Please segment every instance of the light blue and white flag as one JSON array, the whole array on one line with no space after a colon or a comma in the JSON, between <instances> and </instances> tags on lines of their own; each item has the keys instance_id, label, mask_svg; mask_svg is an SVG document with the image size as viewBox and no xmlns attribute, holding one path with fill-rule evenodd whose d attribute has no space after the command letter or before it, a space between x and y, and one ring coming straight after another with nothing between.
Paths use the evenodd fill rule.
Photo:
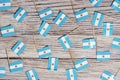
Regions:
<instances>
[{"instance_id":1,"label":"light blue and white flag","mask_svg":"<svg viewBox=\"0 0 120 80\"><path fill-rule=\"evenodd\" d=\"M100 13L96 11L95 10L92 20L92 25L100 27L101 25L102 27L102 23L104 18L104 14Z\"/></svg>"},{"instance_id":2,"label":"light blue and white flag","mask_svg":"<svg viewBox=\"0 0 120 80\"><path fill-rule=\"evenodd\" d=\"M106 51L97 51L97 61L109 61L110 59L110 51L108 50Z\"/></svg>"},{"instance_id":3,"label":"light blue and white flag","mask_svg":"<svg viewBox=\"0 0 120 80\"><path fill-rule=\"evenodd\" d=\"M32 69L26 72L26 73L28 80L40 80L38 75L35 69Z\"/></svg>"},{"instance_id":4,"label":"light blue and white flag","mask_svg":"<svg viewBox=\"0 0 120 80\"><path fill-rule=\"evenodd\" d=\"M18 9L14 14L13 16L19 23L23 21L24 19L28 14L28 12L26 12L26 10L20 7L19 9L18 7Z\"/></svg>"},{"instance_id":5,"label":"light blue and white flag","mask_svg":"<svg viewBox=\"0 0 120 80\"><path fill-rule=\"evenodd\" d=\"M77 71L80 71L89 67L89 64L86 58L81 58L83 59L80 59L74 62L75 68Z\"/></svg>"},{"instance_id":6,"label":"light blue and white flag","mask_svg":"<svg viewBox=\"0 0 120 80\"><path fill-rule=\"evenodd\" d=\"M11 0L0 0L0 11L7 10L11 9Z\"/></svg>"},{"instance_id":7,"label":"light blue and white flag","mask_svg":"<svg viewBox=\"0 0 120 80\"><path fill-rule=\"evenodd\" d=\"M66 70L67 80L79 80L77 78L77 74L76 69L68 69Z\"/></svg>"},{"instance_id":8,"label":"light blue and white flag","mask_svg":"<svg viewBox=\"0 0 120 80\"><path fill-rule=\"evenodd\" d=\"M79 22L85 20L89 18L89 15L87 9L84 9L74 12L75 18L76 16L76 21Z\"/></svg>"},{"instance_id":9,"label":"light blue and white flag","mask_svg":"<svg viewBox=\"0 0 120 80\"><path fill-rule=\"evenodd\" d=\"M57 71L58 69L58 58L49 58L48 61L48 70L53 70Z\"/></svg>"},{"instance_id":10,"label":"light blue and white flag","mask_svg":"<svg viewBox=\"0 0 120 80\"><path fill-rule=\"evenodd\" d=\"M53 12L52 12L51 8L47 8L43 10L42 9L39 13L39 17L40 15L41 20L45 20L48 19L53 16Z\"/></svg>"},{"instance_id":11,"label":"light blue and white flag","mask_svg":"<svg viewBox=\"0 0 120 80\"><path fill-rule=\"evenodd\" d=\"M42 59L43 58L47 58L51 56L52 54L50 47L51 46L46 46L44 47L37 50L37 51L39 54L39 58Z\"/></svg>"},{"instance_id":12,"label":"light blue and white flag","mask_svg":"<svg viewBox=\"0 0 120 80\"><path fill-rule=\"evenodd\" d=\"M112 48L119 49L120 49L120 38L114 38L112 44Z\"/></svg>"},{"instance_id":13,"label":"light blue and white flag","mask_svg":"<svg viewBox=\"0 0 120 80\"><path fill-rule=\"evenodd\" d=\"M111 8L112 8L118 12L120 12L120 0L114 0L111 6Z\"/></svg>"},{"instance_id":14,"label":"light blue and white flag","mask_svg":"<svg viewBox=\"0 0 120 80\"><path fill-rule=\"evenodd\" d=\"M55 23L59 26L61 27L67 20L68 18L63 12L59 12L56 18L53 20L54 22Z\"/></svg>"},{"instance_id":15,"label":"light blue and white flag","mask_svg":"<svg viewBox=\"0 0 120 80\"><path fill-rule=\"evenodd\" d=\"M82 40L83 45L83 49L87 49L96 48L96 40L93 38L87 38Z\"/></svg>"},{"instance_id":16,"label":"light blue and white flag","mask_svg":"<svg viewBox=\"0 0 120 80\"><path fill-rule=\"evenodd\" d=\"M12 51L18 55L19 57L21 53L25 50L26 46L22 41L18 40L12 48Z\"/></svg>"},{"instance_id":17,"label":"light blue and white flag","mask_svg":"<svg viewBox=\"0 0 120 80\"><path fill-rule=\"evenodd\" d=\"M103 1L104 0L89 0L90 2L94 7L98 7Z\"/></svg>"},{"instance_id":18,"label":"light blue and white flag","mask_svg":"<svg viewBox=\"0 0 120 80\"><path fill-rule=\"evenodd\" d=\"M60 43L64 50L66 50L72 47L72 43L67 35L65 35L59 38L58 39L59 43Z\"/></svg>"},{"instance_id":19,"label":"light blue and white flag","mask_svg":"<svg viewBox=\"0 0 120 80\"><path fill-rule=\"evenodd\" d=\"M0 77L5 77L6 75L6 71L5 67L0 67Z\"/></svg>"},{"instance_id":20,"label":"light blue and white flag","mask_svg":"<svg viewBox=\"0 0 120 80\"><path fill-rule=\"evenodd\" d=\"M102 80L115 80L115 77L111 72L107 71L103 71L103 72L100 78Z\"/></svg>"},{"instance_id":21,"label":"light blue and white flag","mask_svg":"<svg viewBox=\"0 0 120 80\"><path fill-rule=\"evenodd\" d=\"M24 63L20 60L17 61L12 62L11 61L9 65L10 69L10 72L15 72L22 71L24 69L23 64Z\"/></svg>"},{"instance_id":22,"label":"light blue and white flag","mask_svg":"<svg viewBox=\"0 0 120 80\"><path fill-rule=\"evenodd\" d=\"M13 26L10 24L10 25L2 27L1 29L0 27L2 37L6 37L13 36L15 35L15 31Z\"/></svg>"},{"instance_id":23,"label":"light blue and white flag","mask_svg":"<svg viewBox=\"0 0 120 80\"><path fill-rule=\"evenodd\" d=\"M44 37L46 37L49 32L51 28L51 25L44 21L43 21L37 32L43 36Z\"/></svg>"},{"instance_id":24,"label":"light blue and white flag","mask_svg":"<svg viewBox=\"0 0 120 80\"><path fill-rule=\"evenodd\" d=\"M106 21L103 25L103 35L106 36L112 36L113 32L113 24L111 23L106 23Z\"/></svg>"}]
</instances>

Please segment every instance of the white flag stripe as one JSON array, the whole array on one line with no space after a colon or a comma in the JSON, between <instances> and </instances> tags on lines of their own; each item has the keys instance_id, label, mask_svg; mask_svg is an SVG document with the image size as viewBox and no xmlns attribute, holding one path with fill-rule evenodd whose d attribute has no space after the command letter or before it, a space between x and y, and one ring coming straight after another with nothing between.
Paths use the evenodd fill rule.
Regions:
<instances>
[{"instance_id":1,"label":"white flag stripe","mask_svg":"<svg viewBox=\"0 0 120 80\"><path fill-rule=\"evenodd\" d=\"M107 23L106 32L106 36L109 36L110 34L110 23ZM109 29L109 30L108 31L108 29Z\"/></svg>"},{"instance_id":2,"label":"white flag stripe","mask_svg":"<svg viewBox=\"0 0 120 80\"><path fill-rule=\"evenodd\" d=\"M11 32L14 32L14 29L12 28L10 29L2 30L1 33L3 34ZM8 32L8 30L9 30L9 31Z\"/></svg>"},{"instance_id":3,"label":"white flag stripe","mask_svg":"<svg viewBox=\"0 0 120 80\"><path fill-rule=\"evenodd\" d=\"M25 45L23 44L25 43L21 42L18 47L14 50L15 53L19 53L17 52Z\"/></svg>"},{"instance_id":4,"label":"white flag stripe","mask_svg":"<svg viewBox=\"0 0 120 80\"><path fill-rule=\"evenodd\" d=\"M10 65L10 69L18 68L23 67L23 64L19 64L11 66Z\"/></svg>"},{"instance_id":5,"label":"white flag stripe","mask_svg":"<svg viewBox=\"0 0 120 80\"><path fill-rule=\"evenodd\" d=\"M76 18L78 18L88 15L88 12L84 12L84 13L76 15ZM81 17L81 15L82 15L82 16Z\"/></svg>"},{"instance_id":6,"label":"white flag stripe","mask_svg":"<svg viewBox=\"0 0 120 80\"><path fill-rule=\"evenodd\" d=\"M114 41L113 42L114 45L119 45L120 42Z\"/></svg>"},{"instance_id":7,"label":"white flag stripe","mask_svg":"<svg viewBox=\"0 0 120 80\"><path fill-rule=\"evenodd\" d=\"M78 68L81 66L83 66L89 63L86 61L83 62L79 64L76 64L75 67Z\"/></svg>"},{"instance_id":8,"label":"white flag stripe","mask_svg":"<svg viewBox=\"0 0 120 80\"><path fill-rule=\"evenodd\" d=\"M102 76L106 78L107 80L109 76L109 80L114 80L113 77L112 75L112 77L107 75L103 73Z\"/></svg>"},{"instance_id":9,"label":"white flag stripe","mask_svg":"<svg viewBox=\"0 0 120 80\"><path fill-rule=\"evenodd\" d=\"M4 74L5 72L5 70L0 70L0 74Z\"/></svg>"},{"instance_id":10,"label":"white flag stripe","mask_svg":"<svg viewBox=\"0 0 120 80\"><path fill-rule=\"evenodd\" d=\"M95 0L91 3L94 5L99 1Z\"/></svg>"},{"instance_id":11,"label":"white flag stripe","mask_svg":"<svg viewBox=\"0 0 120 80\"><path fill-rule=\"evenodd\" d=\"M32 70L30 70L29 73L32 79L32 80L36 80L35 76L34 75Z\"/></svg>"},{"instance_id":12,"label":"white flag stripe","mask_svg":"<svg viewBox=\"0 0 120 80\"><path fill-rule=\"evenodd\" d=\"M97 55L97 58L110 58L110 55Z\"/></svg>"},{"instance_id":13,"label":"white flag stripe","mask_svg":"<svg viewBox=\"0 0 120 80\"><path fill-rule=\"evenodd\" d=\"M42 36L44 33L47 28L48 28L49 24L47 22L44 26L43 28L46 28L45 29L45 30L43 29L42 30L40 33Z\"/></svg>"},{"instance_id":14,"label":"white flag stripe","mask_svg":"<svg viewBox=\"0 0 120 80\"><path fill-rule=\"evenodd\" d=\"M70 46L66 40L65 37L63 37L61 38L66 47L66 48L70 48ZM66 43L65 44L65 42L66 42Z\"/></svg>"},{"instance_id":15,"label":"white flag stripe","mask_svg":"<svg viewBox=\"0 0 120 80\"><path fill-rule=\"evenodd\" d=\"M54 70L55 63L55 58L52 58L51 66L51 70ZM52 65L53 63L54 65Z\"/></svg>"},{"instance_id":16,"label":"white flag stripe","mask_svg":"<svg viewBox=\"0 0 120 80\"><path fill-rule=\"evenodd\" d=\"M39 56L40 55L46 54L51 52L51 50L49 49L41 52L39 52Z\"/></svg>"},{"instance_id":17,"label":"white flag stripe","mask_svg":"<svg viewBox=\"0 0 120 80\"><path fill-rule=\"evenodd\" d=\"M71 79L69 80L74 80L73 70L71 69L69 70L70 76Z\"/></svg>"},{"instance_id":18,"label":"white flag stripe","mask_svg":"<svg viewBox=\"0 0 120 80\"><path fill-rule=\"evenodd\" d=\"M100 20L101 14L99 13L97 13L97 17L95 21L95 26L97 26L98 25ZM99 20L97 20L98 18Z\"/></svg>"},{"instance_id":19,"label":"white flag stripe","mask_svg":"<svg viewBox=\"0 0 120 80\"><path fill-rule=\"evenodd\" d=\"M90 42L90 47L93 48L95 44L95 42Z\"/></svg>"},{"instance_id":20,"label":"white flag stripe","mask_svg":"<svg viewBox=\"0 0 120 80\"><path fill-rule=\"evenodd\" d=\"M64 19L65 15L63 14L62 14L57 21L56 24L60 24L62 20ZM63 19L61 20L59 19Z\"/></svg>"},{"instance_id":21,"label":"white flag stripe","mask_svg":"<svg viewBox=\"0 0 120 80\"><path fill-rule=\"evenodd\" d=\"M24 9L17 15L16 20L19 21L19 20L24 13L25 13L25 10ZM21 16L20 15L21 13Z\"/></svg>"},{"instance_id":22,"label":"white flag stripe","mask_svg":"<svg viewBox=\"0 0 120 80\"><path fill-rule=\"evenodd\" d=\"M47 15L52 14L52 11L50 10L42 14L40 14L41 19L42 18L45 17Z\"/></svg>"},{"instance_id":23,"label":"white flag stripe","mask_svg":"<svg viewBox=\"0 0 120 80\"><path fill-rule=\"evenodd\" d=\"M90 43L90 47L91 46L95 45L95 42L83 42L83 46L89 46Z\"/></svg>"},{"instance_id":24,"label":"white flag stripe","mask_svg":"<svg viewBox=\"0 0 120 80\"><path fill-rule=\"evenodd\" d=\"M115 0L113 3L114 7L115 6L119 8L120 8L120 7L118 7L120 4L118 4Z\"/></svg>"},{"instance_id":25,"label":"white flag stripe","mask_svg":"<svg viewBox=\"0 0 120 80\"><path fill-rule=\"evenodd\" d=\"M11 6L11 3L2 3L1 5L0 3L0 7L6 6L4 7L8 6Z\"/></svg>"}]
</instances>

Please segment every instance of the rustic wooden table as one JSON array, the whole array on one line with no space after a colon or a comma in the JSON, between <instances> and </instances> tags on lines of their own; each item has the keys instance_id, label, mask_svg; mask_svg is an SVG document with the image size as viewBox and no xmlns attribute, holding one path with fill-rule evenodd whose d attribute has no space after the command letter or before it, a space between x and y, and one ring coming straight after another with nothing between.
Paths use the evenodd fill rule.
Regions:
<instances>
[{"instance_id":1,"label":"rustic wooden table","mask_svg":"<svg viewBox=\"0 0 120 80\"><path fill-rule=\"evenodd\" d=\"M16 35L13 37L4 38L0 37L0 66L5 66L7 69L7 76L3 78L0 78L0 80L27 80L27 78L25 74L26 71L31 69L32 67L36 69L39 75L41 80L67 80L66 73L65 69L73 68L73 64L70 58L68 51L64 51L61 47L57 40L58 37L69 32L76 27L69 19L63 26L64 27L59 27L55 24L52 21L60 10L62 11L75 21L75 17L74 17L70 1L68 0L35 0L38 5L38 9L39 11L43 9L44 8L51 7L54 13L54 16L48 20L46 21L52 25L52 30L51 30L46 38L44 38L40 35L37 34L36 31L39 27L42 21L39 19L38 12L37 14L34 6L33 1L33 0L22 0L17 0L17 2L29 12L28 16L25 19L23 23L17 23L17 21L12 17L14 13L17 9L18 8L16 2L12 1L12 9L8 11L0 11L0 27L5 26L9 24L15 25ZM88 58L88 62L90 63L90 67L82 71L77 73L78 77L78 80L100 80L100 74L101 76L103 70L107 70L115 74L120 66L120 50L112 49L111 46L112 41L114 37L116 37L120 38L120 13L119 13L112 9L111 8L110 6L113 0L104 0L104 2L98 8L94 8L89 2L89 0L73 0L73 1L75 5L75 9L76 11L84 8L87 8L90 15L90 18L84 21L78 23L80 28L78 28L80 29L75 31L70 35L69 36L73 44L73 46L71 49L74 60L76 60L84 57ZM95 34L97 35L98 45L97 44L98 50L110 50L111 52L111 60L108 62L96 62L96 49L84 50L82 47L82 39L86 38L93 37L92 32L92 28L91 21L93 14L94 11L98 11L105 14L106 15L104 21L105 22L113 22L114 24L114 29L113 36L109 37L106 37L102 36L102 27L95 27ZM24 67L25 67L24 71L15 73L10 73L9 71L6 54L5 53L5 48L9 49L8 50L8 53L10 57L10 61L14 61L20 59L16 54L11 51L11 48L13 45L17 40L20 40L24 42L27 46L27 47L22 55L21 55L24 59ZM37 44L37 48L40 48L45 46L46 45L50 45L53 53L52 57L58 57L59 59L59 68L57 72L41 69L39 68L42 67L47 68L47 59L42 59L42 60L38 58L38 52L37 54L35 47L34 49L33 33L35 33L35 39ZM34 30L24 24L28 24L35 28L35 30ZM117 78L116 80L120 80L120 73L118 73Z\"/></svg>"}]
</instances>

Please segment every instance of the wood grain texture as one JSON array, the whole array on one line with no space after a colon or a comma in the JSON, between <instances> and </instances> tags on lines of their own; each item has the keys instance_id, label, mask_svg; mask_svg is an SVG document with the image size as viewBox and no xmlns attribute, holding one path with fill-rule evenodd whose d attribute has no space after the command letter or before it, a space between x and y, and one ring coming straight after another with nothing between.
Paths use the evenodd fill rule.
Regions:
<instances>
[{"instance_id":1,"label":"wood grain texture","mask_svg":"<svg viewBox=\"0 0 120 80\"><path fill-rule=\"evenodd\" d=\"M75 22L75 17L72 10L71 4L69 0L36 0L37 7L39 11L45 8L49 7L53 10L54 16L47 20L47 22L51 24L52 28L46 38L45 38L38 34L36 32L42 22L36 12L33 2L33 0L16 0L19 4L22 7L26 9L29 13L28 15L23 22L24 23L17 23L17 22L13 17L14 12L17 10L18 6L16 2L12 1L12 9L7 11L0 11L0 27L7 26L5 25L11 24L15 27L16 35L12 37L4 38L0 37L0 66L5 66L7 69L7 76L4 78L0 78L0 80L27 80L27 78L25 74L26 71L32 68L32 67L36 69L38 73L41 80L67 80L66 74L65 71L66 69L73 68L73 64L70 58L68 51L64 51L58 42L57 39L64 34L66 34L76 27L71 20L69 20L62 26L64 27L58 27L55 23L54 25L53 20L57 15L60 9L62 11ZM88 62L90 63L90 67L87 69L77 73L78 77L78 80L100 80L100 74L101 76L103 70L107 70L115 74L120 66L120 50L112 49L111 46L112 41L114 37L116 37L120 38L120 23L119 25L120 19L120 13L117 12L110 7L111 4L113 0L104 0L104 2L98 8L94 8L89 2L89 0L73 0L75 6L74 6L76 11L85 8L87 8L90 16L90 18L84 21L78 23L80 28L72 33L72 34L68 35L73 43L73 47L71 49L72 55L75 61L76 60L84 57L88 58ZM24 66L25 68L23 72L14 73L10 73L8 69L7 59L6 56L5 52L5 48L7 48L10 57L10 61L12 61L20 59L18 56L11 51L11 47L14 45L17 40L20 40L24 42L27 46L27 47L22 55L21 55L24 59ZM98 46L98 50L110 50L111 52L111 60L108 62L96 62L96 49L94 49L86 50L82 49L82 39L86 38L93 37L92 32L92 27L95 27L95 33L97 37ZM47 68L47 59L38 59L38 54L34 46L33 35L34 32L35 36L36 44L37 48L41 48L47 45L51 45L52 54L53 52L52 57L58 57L59 59L59 68L57 72L50 71L48 70L40 69L40 67L44 67ZM102 36L102 27L96 27L91 25L91 22L94 11L98 11L105 14L106 15L104 21L105 22L112 22L114 23L114 27L113 36L111 37L106 37ZM120 80L120 73L118 73L117 78L116 80ZM26 25L30 25L32 27L30 27Z\"/></svg>"}]
</instances>

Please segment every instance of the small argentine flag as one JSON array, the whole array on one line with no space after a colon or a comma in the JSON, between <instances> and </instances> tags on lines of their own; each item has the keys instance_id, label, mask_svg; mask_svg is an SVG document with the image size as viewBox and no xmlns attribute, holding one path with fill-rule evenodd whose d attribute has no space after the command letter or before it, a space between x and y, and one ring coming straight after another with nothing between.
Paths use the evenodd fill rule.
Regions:
<instances>
[{"instance_id":1,"label":"small argentine flag","mask_svg":"<svg viewBox=\"0 0 120 80\"><path fill-rule=\"evenodd\" d=\"M48 61L48 70L53 70L57 71L58 69L58 58L49 58Z\"/></svg>"},{"instance_id":2,"label":"small argentine flag","mask_svg":"<svg viewBox=\"0 0 120 80\"><path fill-rule=\"evenodd\" d=\"M26 47L26 46L22 41L18 40L12 48L12 51L18 55L19 57L22 52L23 52Z\"/></svg>"},{"instance_id":3,"label":"small argentine flag","mask_svg":"<svg viewBox=\"0 0 120 80\"><path fill-rule=\"evenodd\" d=\"M43 10L42 9L39 13L39 17L40 15L41 20L45 20L48 19L53 16L53 12L52 12L51 8L47 8Z\"/></svg>"},{"instance_id":4,"label":"small argentine flag","mask_svg":"<svg viewBox=\"0 0 120 80\"><path fill-rule=\"evenodd\" d=\"M41 25L38 30L38 34L39 33L44 37L46 37L49 32L51 28L51 25L44 21L43 21Z\"/></svg>"},{"instance_id":5,"label":"small argentine flag","mask_svg":"<svg viewBox=\"0 0 120 80\"><path fill-rule=\"evenodd\" d=\"M5 10L7 10L11 9L11 1L9 0L0 0L0 11Z\"/></svg>"},{"instance_id":6,"label":"small argentine flag","mask_svg":"<svg viewBox=\"0 0 120 80\"><path fill-rule=\"evenodd\" d=\"M89 64L86 58L81 58L83 59L80 59L74 62L75 68L77 71L80 71L89 67Z\"/></svg>"},{"instance_id":7,"label":"small argentine flag","mask_svg":"<svg viewBox=\"0 0 120 80\"><path fill-rule=\"evenodd\" d=\"M98 7L103 1L104 0L89 0L90 2L90 4L91 2L94 7Z\"/></svg>"},{"instance_id":8,"label":"small argentine flag","mask_svg":"<svg viewBox=\"0 0 120 80\"><path fill-rule=\"evenodd\" d=\"M87 38L82 40L83 45L83 49L87 49L96 48L96 40L93 38Z\"/></svg>"},{"instance_id":9,"label":"small argentine flag","mask_svg":"<svg viewBox=\"0 0 120 80\"><path fill-rule=\"evenodd\" d=\"M84 9L74 12L74 14L76 17L76 21L79 22L84 20L90 17L89 16L87 9Z\"/></svg>"},{"instance_id":10,"label":"small argentine flag","mask_svg":"<svg viewBox=\"0 0 120 80\"><path fill-rule=\"evenodd\" d=\"M120 49L120 38L114 38L112 44L112 48Z\"/></svg>"},{"instance_id":11,"label":"small argentine flag","mask_svg":"<svg viewBox=\"0 0 120 80\"><path fill-rule=\"evenodd\" d=\"M104 14L100 13L96 11L95 10L92 21L92 25L100 27L101 25L102 27L102 23L104 18Z\"/></svg>"},{"instance_id":12,"label":"small argentine flag","mask_svg":"<svg viewBox=\"0 0 120 80\"><path fill-rule=\"evenodd\" d=\"M35 69L32 69L28 71L27 70L26 74L28 78L28 80L40 80L38 75Z\"/></svg>"},{"instance_id":13,"label":"small argentine flag","mask_svg":"<svg viewBox=\"0 0 120 80\"><path fill-rule=\"evenodd\" d=\"M21 8L17 8L19 9L15 12L13 16L19 23L23 21L26 16L27 16L28 12L24 11L26 10L24 9L20 7Z\"/></svg>"},{"instance_id":14,"label":"small argentine flag","mask_svg":"<svg viewBox=\"0 0 120 80\"><path fill-rule=\"evenodd\" d=\"M106 21L103 25L103 35L106 36L112 36L113 32L113 24L111 23L106 23Z\"/></svg>"},{"instance_id":15,"label":"small argentine flag","mask_svg":"<svg viewBox=\"0 0 120 80\"><path fill-rule=\"evenodd\" d=\"M13 26L10 24L10 25L2 27L0 30L1 30L1 33L2 37L6 37L13 36L15 35L15 31Z\"/></svg>"},{"instance_id":16,"label":"small argentine flag","mask_svg":"<svg viewBox=\"0 0 120 80\"><path fill-rule=\"evenodd\" d=\"M45 47L38 49L37 52L39 53L39 57L40 59L50 57L52 54L50 47L51 46L45 46Z\"/></svg>"},{"instance_id":17,"label":"small argentine flag","mask_svg":"<svg viewBox=\"0 0 120 80\"><path fill-rule=\"evenodd\" d=\"M63 12L59 12L56 18L53 20L54 22L55 23L59 26L61 27L67 20L68 18Z\"/></svg>"},{"instance_id":18,"label":"small argentine flag","mask_svg":"<svg viewBox=\"0 0 120 80\"><path fill-rule=\"evenodd\" d=\"M10 72L15 72L22 71L24 69L23 64L24 63L20 60L17 61L12 62L11 61L9 65L10 69Z\"/></svg>"},{"instance_id":19,"label":"small argentine flag","mask_svg":"<svg viewBox=\"0 0 120 80\"><path fill-rule=\"evenodd\" d=\"M68 36L66 35L63 36L59 38L58 39L59 43L60 43L64 50L66 50L72 47L72 44Z\"/></svg>"},{"instance_id":20,"label":"small argentine flag","mask_svg":"<svg viewBox=\"0 0 120 80\"><path fill-rule=\"evenodd\" d=\"M115 80L115 77L111 72L107 71L103 71L103 72L100 78L102 80Z\"/></svg>"},{"instance_id":21,"label":"small argentine flag","mask_svg":"<svg viewBox=\"0 0 120 80\"><path fill-rule=\"evenodd\" d=\"M97 51L97 61L109 61L110 59L110 51L108 50L106 51Z\"/></svg>"},{"instance_id":22,"label":"small argentine flag","mask_svg":"<svg viewBox=\"0 0 120 80\"><path fill-rule=\"evenodd\" d=\"M78 80L77 77L77 73L76 69L68 69L66 70L67 80Z\"/></svg>"},{"instance_id":23,"label":"small argentine flag","mask_svg":"<svg viewBox=\"0 0 120 80\"><path fill-rule=\"evenodd\" d=\"M114 0L111 6L111 8L112 8L118 12L120 12L120 0Z\"/></svg>"},{"instance_id":24,"label":"small argentine flag","mask_svg":"<svg viewBox=\"0 0 120 80\"><path fill-rule=\"evenodd\" d=\"M5 77L6 75L6 71L5 67L0 67L0 77Z\"/></svg>"}]
</instances>

